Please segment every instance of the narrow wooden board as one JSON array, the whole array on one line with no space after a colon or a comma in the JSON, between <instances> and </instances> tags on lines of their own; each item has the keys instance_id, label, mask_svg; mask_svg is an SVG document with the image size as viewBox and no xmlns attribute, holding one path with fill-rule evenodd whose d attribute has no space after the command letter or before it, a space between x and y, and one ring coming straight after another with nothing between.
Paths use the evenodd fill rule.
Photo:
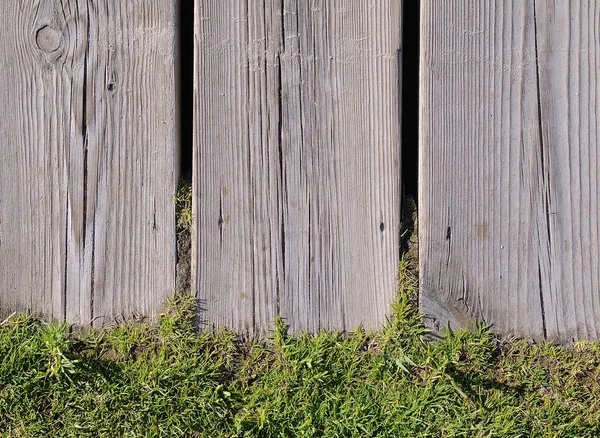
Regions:
<instances>
[{"instance_id":1,"label":"narrow wooden board","mask_svg":"<svg viewBox=\"0 0 600 438\"><path fill-rule=\"evenodd\" d=\"M600 307L599 233L598 148L598 83L600 37L597 31L600 15L600 7L588 0L466 1L424 1L422 5L420 211L421 305L434 332L465 326L477 320L493 324L492 329L501 333L558 341L598 338Z\"/></svg>"},{"instance_id":2,"label":"narrow wooden board","mask_svg":"<svg viewBox=\"0 0 600 438\"><path fill-rule=\"evenodd\" d=\"M154 314L173 291L175 259L174 195L178 176L176 91L175 86L176 0L135 2L111 0L42 0L21 2L6 1L0 19L2 34L0 45L0 77L4 85L0 90L0 281L0 315L25 309L79 325L110 322L115 318Z\"/></svg>"},{"instance_id":3,"label":"narrow wooden board","mask_svg":"<svg viewBox=\"0 0 600 438\"><path fill-rule=\"evenodd\" d=\"M250 335L265 336L278 315L284 317L293 330L354 329L361 324L370 329L384 322L395 293L400 231L400 162L399 71L401 23L401 1L389 0L374 3L362 1L266 0L251 2L200 0L196 6L195 138L194 209L196 234L193 249L193 282L205 309L205 321L212 326L226 326Z\"/></svg>"}]
</instances>

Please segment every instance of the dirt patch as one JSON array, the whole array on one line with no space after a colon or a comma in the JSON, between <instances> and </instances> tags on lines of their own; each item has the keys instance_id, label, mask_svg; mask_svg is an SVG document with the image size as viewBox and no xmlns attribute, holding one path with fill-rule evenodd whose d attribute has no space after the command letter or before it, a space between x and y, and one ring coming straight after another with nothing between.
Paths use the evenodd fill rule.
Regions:
<instances>
[{"instance_id":1,"label":"dirt patch","mask_svg":"<svg viewBox=\"0 0 600 438\"><path fill-rule=\"evenodd\" d=\"M191 290L191 233L189 229L185 229L178 232L177 243L177 251L176 282L176 290L182 292L187 292Z\"/></svg>"},{"instance_id":2,"label":"dirt patch","mask_svg":"<svg viewBox=\"0 0 600 438\"><path fill-rule=\"evenodd\" d=\"M192 185L190 180L181 180L175 200L177 248L176 285L176 291L181 292L191 292L191 253L192 243L191 234L193 220L192 219Z\"/></svg>"},{"instance_id":3,"label":"dirt patch","mask_svg":"<svg viewBox=\"0 0 600 438\"><path fill-rule=\"evenodd\" d=\"M414 198L409 194L405 194L402 203L402 218L401 253L409 261L413 271L412 273L418 277L418 215L417 206Z\"/></svg>"}]
</instances>

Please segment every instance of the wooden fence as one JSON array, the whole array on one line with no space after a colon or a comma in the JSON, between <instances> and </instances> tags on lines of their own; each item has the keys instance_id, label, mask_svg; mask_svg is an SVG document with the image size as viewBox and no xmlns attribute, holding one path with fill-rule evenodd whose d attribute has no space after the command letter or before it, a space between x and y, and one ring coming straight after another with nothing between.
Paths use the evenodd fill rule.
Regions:
<instances>
[{"instance_id":1,"label":"wooden fence","mask_svg":"<svg viewBox=\"0 0 600 438\"><path fill-rule=\"evenodd\" d=\"M375 328L384 322L395 295L401 236L401 120L416 120L402 113L402 0L198 0L194 7L182 1L38 0L4 3L0 49L0 226L0 317L27 309L78 325L102 324L133 315L154 315L174 292L177 260L174 201L187 134L180 120L193 117L193 198L192 287L202 307L201 320L210 326L227 326L247 335L265 336L277 315L285 318L293 330ZM600 305L598 152L597 83L600 11L593 0L421 0L420 36L419 163L419 204L421 307L434 334L484 320L500 333L558 340L598 338ZM194 32L181 32L182 15L194 13ZM180 65L193 65L193 84L184 81Z\"/></svg>"},{"instance_id":2,"label":"wooden fence","mask_svg":"<svg viewBox=\"0 0 600 438\"><path fill-rule=\"evenodd\" d=\"M349 1L202 0L196 3L194 46L194 199L193 286L204 309L202 317L209 325L225 325L248 334L265 335L277 315L285 317L294 329L375 327L383 320L394 296L400 232L400 1L392 0L379 2ZM107 323L121 316L154 315L174 290L176 260L174 199L178 177L180 94L178 70L179 1L139 1L41 1L4 3L0 75L6 85L2 91L0 173L0 315L27 309L76 324Z\"/></svg>"}]
</instances>

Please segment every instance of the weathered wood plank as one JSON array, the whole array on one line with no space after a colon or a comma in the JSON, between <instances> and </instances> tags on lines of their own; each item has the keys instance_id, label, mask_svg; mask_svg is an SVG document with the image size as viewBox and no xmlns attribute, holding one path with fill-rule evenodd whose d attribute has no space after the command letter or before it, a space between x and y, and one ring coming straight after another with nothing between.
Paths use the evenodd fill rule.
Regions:
<instances>
[{"instance_id":1,"label":"weathered wood plank","mask_svg":"<svg viewBox=\"0 0 600 438\"><path fill-rule=\"evenodd\" d=\"M5 85L0 91L0 130L2 141L0 154L0 314L27 309L76 324L108 322L119 315L153 314L174 289L174 195L177 177L177 134L174 56L175 52L175 1L124 2L113 0L90 1L80 0L42 0L29 2L5 2L1 18L0 77Z\"/></svg>"},{"instance_id":2,"label":"weathered wood plank","mask_svg":"<svg viewBox=\"0 0 600 438\"><path fill-rule=\"evenodd\" d=\"M261 336L267 333L277 315L285 317L293 330L326 328L353 329L361 324L372 328L383 322L394 295L399 250L400 174L399 99L400 1L388 0L374 4L363 1L267 0L252 2L201 0L196 7L196 110L194 191L196 228L193 251L193 278L198 295L205 305L207 323Z\"/></svg>"},{"instance_id":3,"label":"weathered wood plank","mask_svg":"<svg viewBox=\"0 0 600 438\"><path fill-rule=\"evenodd\" d=\"M468 1L426 1L422 5L422 42L420 236L421 305L434 330L463 326L476 319L494 324L493 329L502 333L564 341L573 338L598 338L600 306L598 256L599 205L598 178L598 94L597 85L600 7L588 0Z\"/></svg>"}]
</instances>

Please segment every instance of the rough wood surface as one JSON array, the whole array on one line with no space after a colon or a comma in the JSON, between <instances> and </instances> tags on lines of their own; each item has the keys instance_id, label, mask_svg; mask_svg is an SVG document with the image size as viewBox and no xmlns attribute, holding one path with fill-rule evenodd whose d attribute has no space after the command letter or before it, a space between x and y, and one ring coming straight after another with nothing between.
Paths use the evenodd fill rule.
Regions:
<instances>
[{"instance_id":1,"label":"rough wood surface","mask_svg":"<svg viewBox=\"0 0 600 438\"><path fill-rule=\"evenodd\" d=\"M599 112L598 73L600 66L600 8L594 0L447 1L422 1L422 42L420 232L421 305L433 330L463 326L481 319L501 333L557 340L598 338L600 326L599 214L598 164Z\"/></svg>"},{"instance_id":2,"label":"rough wood surface","mask_svg":"<svg viewBox=\"0 0 600 438\"><path fill-rule=\"evenodd\" d=\"M399 251L400 204L399 75L401 12L400 1L269 0L241 2L234 0L200 0L196 6L195 138L194 209L196 223L193 256L193 276L197 292L204 306L206 322L213 326L226 326L247 334L265 335L278 314L285 318L293 330L353 329L360 325L371 328L383 323L394 295Z\"/></svg>"},{"instance_id":3,"label":"rough wood surface","mask_svg":"<svg viewBox=\"0 0 600 438\"><path fill-rule=\"evenodd\" d=\"M176 44L175 1L63 0L4 1L0 22L0 75L3 85L0 96L0 314L29 309L53 318L83 325L108 322L119 316L154 313L173 290L175 258L174 225L174 197L177 175L177 140L174 56Z\"/></svg>"}]
</instances>

